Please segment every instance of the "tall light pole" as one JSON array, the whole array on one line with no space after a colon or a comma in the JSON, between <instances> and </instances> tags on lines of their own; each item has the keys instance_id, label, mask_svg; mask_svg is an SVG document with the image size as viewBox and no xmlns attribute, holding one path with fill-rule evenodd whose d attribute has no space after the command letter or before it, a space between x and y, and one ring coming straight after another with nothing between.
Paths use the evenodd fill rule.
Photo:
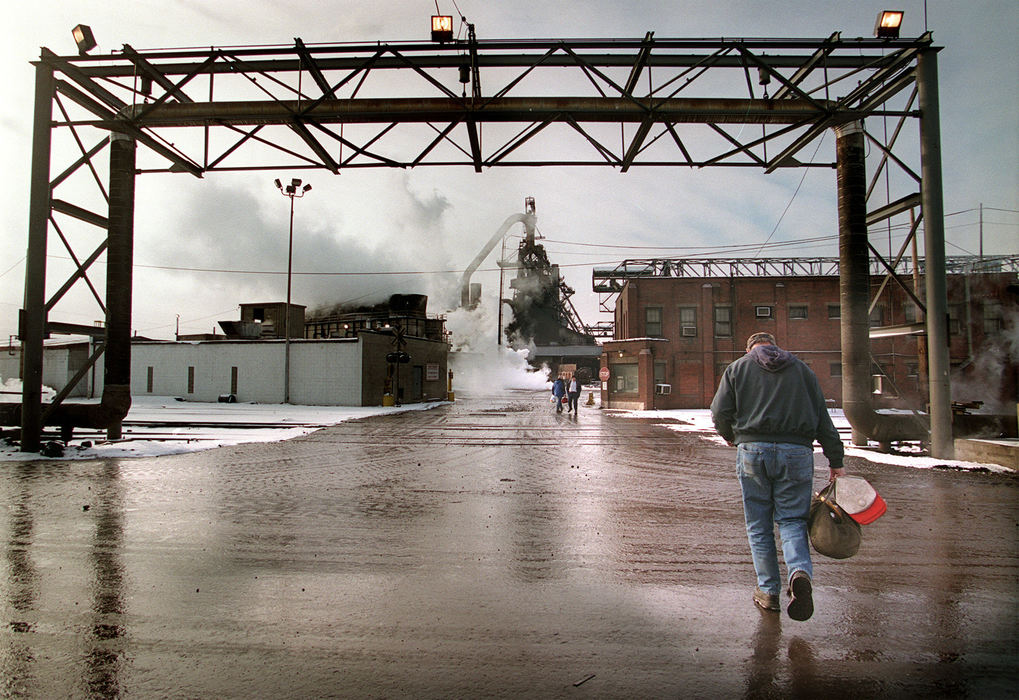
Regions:
<instances>
[{"instance_id":1,"label":"tall light pole","mask_svg":"<svg viewBox=\"0 0 1019 700\"><path fill-rule=\"evenodd\" d=\"M313 188L310 184L305 184L302 189L302 179L294 178L289 185L284 186L279 179L275 179L275 184L281 193L290 199L290 212L288 246L287 291L284 321L285 345L285 374L284 378L285 388L284 403L290 404L290 337L292 270L293 231L294 207L294 198L301 198Z\"/></svg>"}]
</instances>

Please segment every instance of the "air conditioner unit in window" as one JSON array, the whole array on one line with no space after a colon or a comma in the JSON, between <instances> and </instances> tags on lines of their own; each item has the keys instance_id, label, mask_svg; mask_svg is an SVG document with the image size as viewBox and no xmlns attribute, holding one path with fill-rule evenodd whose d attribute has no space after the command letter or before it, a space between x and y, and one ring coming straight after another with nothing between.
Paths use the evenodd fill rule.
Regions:
<instances>
[{"instance_id":1,"label":"air conditioner unit in window","mask_svg":"<svg viewBox=\"0 0 1019 700\"><path fill-rule=\"evenodd\" d=\"M769 306L756 306L755 308L756 318L770 318L772 315L772 308Z\"/></svg>"},{"instance_id":2,"label":"air conditioner unit in window","mask_svg":"<svg viewBox=\"0 0 1019 700\"><path fill-rule=\"evenodd\" d=\"M667 395L671 394L671 384L655 384L655 394L660 395Z\"/></svg>"},{"instance_id":3,"label":"air conditioner unit in window","mask_svg":"<svg viewBox=\"0 0 1019 700\"><path fill-rule=\"evenodd\" d=\"M681 331L682 337L696 337L697 333L696 326L683 326Z\"/></svg>"}]
</instances>

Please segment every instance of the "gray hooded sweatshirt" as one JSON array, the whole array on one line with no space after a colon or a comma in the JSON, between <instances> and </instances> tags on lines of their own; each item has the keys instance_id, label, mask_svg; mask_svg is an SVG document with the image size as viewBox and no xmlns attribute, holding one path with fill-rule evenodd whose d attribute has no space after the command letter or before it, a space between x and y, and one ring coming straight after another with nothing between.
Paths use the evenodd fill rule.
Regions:
<instances>
[{"instance_id":1,"label":"gray hooded sweatshirt","mask_svg":"<svg viewBox=\"0 0 1019 700\"><path fill-rule=\"evenodd\" d=\"M745 355L728 366L724 372L711 405L712 418L718 433L730 443L763 442L793 443L811 446L815 440L819 442L831 468L842 468L844 448L830 417L816 377L808 367L791 353L775 345L758 345Z\"/></svg>"}]
</instances>

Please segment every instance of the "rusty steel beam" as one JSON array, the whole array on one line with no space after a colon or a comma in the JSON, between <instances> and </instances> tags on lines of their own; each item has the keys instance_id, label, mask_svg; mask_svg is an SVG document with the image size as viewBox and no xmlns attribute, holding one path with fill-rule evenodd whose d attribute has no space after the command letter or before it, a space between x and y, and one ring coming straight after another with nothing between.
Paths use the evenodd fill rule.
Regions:
<instances>
[{"instance_id":1,"label":"rusty steel beam","mask_svg":"<svg viewBox=\"0 0 1019 700\"><path fill-rule=\"evenodd\" d=\"M473 121L478 122L524 122L561 121L628 123L669 123L791 124L825 118L827 102L820 108L808 101L725 98L677 98L657 100L602 97L506 97L489 100L473 109L460 98L440 98L373 98L323 100L309 109L296 101L221 101L213 103L168 103L145 111L144 116L133 118L132 110L140 112L143 108L127 108L124 113L135 126L143 128L222 125L288 124L298 112L304 120L322 123L364 123ZM839 117L849 120L858 115L846 112Z\"/></svg>"},{"instance_id":2,"label":"rusty steel beam","mask_svg":"<svg viewBox=\"0 0 1019 700\"><path fill-rule=\"evenodd\" d=\"M743 38L699 39L654 38L645 66L651 68L672 68L698 66L706 53L721 49L755 52L770 68L808 69L820 63L818 54L796 53L801 51L821 52L820 60L827 69L873 68L892 61L891 57L904 50L930 47L930 36L892 40L862 38L844 39L837 33L826 39L751 39ZM510 40L478 40L479 68L509 68L530 66L541 53L549 54L540 62L547 67L577 67L576 60L567 50L578 53L587 65L614 68L633 69L635 61L634 54L648 47L647 38L630 39ZM373 65L380 69L405 69L409 61L419 68L458 68L468 42L459 41L439 46L431 42L309 45L304 47L321 71L357 69L362 65L366 56L378 52L383 53ZM299 71L303 68L299 47L291 46L236 48L228 49L230 58L247 71L258 72ZM137 55L120 56L113 55L61 56L62 61L75 64L87 75L98 78L132 77L138 69L134 62ZM185 74L193 69L195 61L204 59L221 49L148 50L142 56L164 75ZM237 64L219 61L203 68L203 73L216 74L236 73ZM721 56L714 66L744 69L745 59L738 55Z\"/></svg>"}]
</instances>

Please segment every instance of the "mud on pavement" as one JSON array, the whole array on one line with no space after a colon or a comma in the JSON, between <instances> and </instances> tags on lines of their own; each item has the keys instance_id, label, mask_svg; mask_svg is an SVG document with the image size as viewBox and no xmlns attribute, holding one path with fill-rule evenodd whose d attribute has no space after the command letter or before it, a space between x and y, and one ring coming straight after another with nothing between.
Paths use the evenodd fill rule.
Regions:
<instances>
[{"instance_id":1,"label":"mud on pavement","mask_svg":"<svg viewBox=\"0 0 1019 700\"><path fill-rule=\"evenodd\" d=\"M285 443L244 445L173 457L85 462L29 462L0 464L3 558L0 580L0 695L7 697L770 697L1012 697L1019 675L1017 596L1019 503L1016 476L888 467L850 458L846 466L875 484L889 504L888 514L866 529L860 554L845 562L815 557L815 615L806 623L760 612L751 603L754 577L744 530L733 450L646 422L583 407L576 418L551 412L544 393L461 398L452 406L346 423Z\"/></svg>"}]
</instances>

